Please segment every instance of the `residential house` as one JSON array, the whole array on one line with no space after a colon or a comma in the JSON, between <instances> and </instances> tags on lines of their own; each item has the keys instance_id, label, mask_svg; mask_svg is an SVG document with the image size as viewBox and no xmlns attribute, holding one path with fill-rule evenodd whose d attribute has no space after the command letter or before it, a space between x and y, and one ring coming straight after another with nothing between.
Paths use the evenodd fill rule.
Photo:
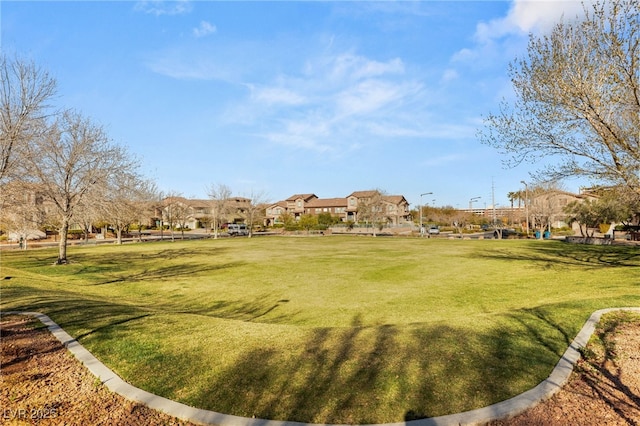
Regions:
<instances>
[{"instance_id":1,"label":"residential house","mask_svg":"<svg viewBox=\"0 0 640 426\"><path fill-rule=\"evenodd\" d=\"M327 213L339 217L342 222L359 222L358 213L362 211L363 207L375 197L379 196L385 212L384 216L389 224L396 225L411 222L411 216L409 210L409 204L403 195L383 195L372 189L371 191L356 191L343 198L320 198L313 194L296 194L282 201L277 202L267 207L265 223L267 225L282 223L281 216L288 213L297 221L303 214L316 215Z\"/></svg>"},{"instance_id":2,"label":"residential house","mask_svg":"<svg viewBox=\"0 0 640 426\"><path fill-rule=\"evenodd\" d=\"M549 190L545 191L532 191L527 206L530 223L531 228L544 228L549 226L557 228L567 226L565 220L567 215L564 211L566 206L575 201L583 202L587 200L591 201L600 198L592 193L584 192L576 194L560 190Z\"/></svg>"},{"instance_id":3,"label":"residential house","mask_svg":"<svg viewBox=\"0 0 640 426\"><path fill-rule=\"evenodd\" d=\"M183 226L190 229L196 229L211 226L213 215L212 201L207 199L187 199L183 197L167 197L162 202L162 211L156 213L158 219L161 214L164 225L171 225L179 227ZM229 201L227 216L223 219L221 223L239 223L244 222L248 208L251 202L251 199L240 197L232 197Z\"/></svg>"}]
</instances>

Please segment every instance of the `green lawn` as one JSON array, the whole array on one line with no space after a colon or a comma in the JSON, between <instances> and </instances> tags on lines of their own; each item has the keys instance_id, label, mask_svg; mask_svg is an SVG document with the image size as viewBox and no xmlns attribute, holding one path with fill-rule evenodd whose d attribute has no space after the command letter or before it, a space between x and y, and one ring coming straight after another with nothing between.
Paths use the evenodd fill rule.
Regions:
<instances>
[{"instance_id":1,"label":"green lawn","mask_svg":"<svg viewBox=\"0 0 640 426\"><path fill-rule=\"evenodd\" d=\"M123 378L141 388L193 406L242 416L321 423L379 423L446 414L484 406L511 397L537 384L546 377L591 312L604 307L640 306L640 250L635 247L581 246L552 241L491 240L479 241L354 237L265 237L69 248L70 266L53 266L57 251L2 252L1 310L34 310L47 314Z\"/></svg>"}]
</instances>

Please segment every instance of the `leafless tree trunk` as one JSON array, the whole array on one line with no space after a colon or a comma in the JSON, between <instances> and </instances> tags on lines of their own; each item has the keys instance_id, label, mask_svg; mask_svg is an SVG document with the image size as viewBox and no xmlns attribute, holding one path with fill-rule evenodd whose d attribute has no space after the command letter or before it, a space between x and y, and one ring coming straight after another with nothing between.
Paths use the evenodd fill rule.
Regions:
<instances>
[{"instance_id":1,"label":"leafless tree trunk","mask_svg":"<svg viewBox=\"0 0 640 426\"><path fill-rule=\"evenodd\" d=\"M174 229L180 222L181 218L184 214L184 202L186 201L181 194L177 193L169 193L164 200L164 215L169 225L170 230L171 240L173 243L175 240Z\"/></svg>"},{"instance_id":2,"label":"leafless tree trunk","mask_svg":"<svg viewBox=\"0 0 640 426\"><path fill-rule=\"evenodd\" d=\"M108 185L106 186L101 194L102 201L100 203L101 218L110 224L115 228L117 236L117 243L122 244L122 236L123 232L129 229L132 224L139 220L145 207L147 202L156 194L152 192L153 184L143 179L140 175L130 168L126 169L120 170L109 177Z\"/></svg>"},{"instance_id":3,"label":"leafless tree trunk","mask_svg":"<svg viewBox=\"0 0 640 426\"><path fill-rule=\"evenodd\" d=\"M220 225L220 220L226 217L229 212L231 195L231 189L227 186L223 184L217 184L219 185L212 184L208 190L208 194L211 199L214 234L214 239L218 239L218 229Z\"/></svg>"},{"instance_id":4,"label":"leafless tree trunk","mask_svg":"<svg viewBox=\"0 0 640 426\"><path fill-rule=\"evenodd\" d=\"M252 191L248 198L250 199L245 214L246 223L248 230L248 236L250 239L253 235L253 228L256 222L264 216L265 211L266 195L262 192L256 192Z\"/></svg>"}]
</instances>

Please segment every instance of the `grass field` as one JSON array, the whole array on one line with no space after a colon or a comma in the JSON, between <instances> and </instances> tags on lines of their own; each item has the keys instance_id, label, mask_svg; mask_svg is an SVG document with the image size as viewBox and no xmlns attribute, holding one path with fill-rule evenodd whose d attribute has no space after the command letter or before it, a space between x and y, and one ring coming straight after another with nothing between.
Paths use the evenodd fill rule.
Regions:
<instances>
[{"instance_id":1,"label":"grass field","mask_svg":"<svg viewBox=\"0 0 640 426\"><path fill-rule=\"evenodd\" d=\"M54 266L56 250L2 252L1 310L37 310L51 317L117 373L136 386L190 405L241 416L321 423L384 423L446 414L480 407L511 397L541 382L548 374L591 312L604 307L640 306L640 249L633 247L571 245L554 241L495 240L475 241L355 237L266 237L249 239L229 239L69 248L70 265Z\"/></svg>"}]
</instances>

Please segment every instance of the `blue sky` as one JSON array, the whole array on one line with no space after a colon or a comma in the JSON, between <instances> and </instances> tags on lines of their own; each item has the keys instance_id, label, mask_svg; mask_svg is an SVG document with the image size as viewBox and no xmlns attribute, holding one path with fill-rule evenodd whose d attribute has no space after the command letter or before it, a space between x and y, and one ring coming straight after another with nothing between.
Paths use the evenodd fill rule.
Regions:
<instances>
[{"instance_id":1,"label":"blue sky","mask_svg":"<svg viewBox=\"0 0 640 426\"><path fill-rule=\"evenodd\" d=\"M160 190L178 192L188 197L206 198L209 184L227 184L237 196L261 193L270 201L278 201L296 193L314 193L322 198L343 197L353 191L377 188L406 197L412 206L425 203L466 208L471 197L482 197L473 206L492 206L492 191L497 205L508 205L507 192L520 190L537 164L506 170L497 151L479 143L475 134L482 125L482 116L497 109L498 101L512 96L506 67L516 56L526 53L527 33L543 33L563 14L574 17L582 8L578 1L329 1L182 1L172 2L150 1L61 1L1 1L1 51L33 60L59 81L59 105L79 110L104 126L111 138L141 159L143 173L156 181ZM567 190L578 190L569 181Z\"/></svg>"}]
</instances>

